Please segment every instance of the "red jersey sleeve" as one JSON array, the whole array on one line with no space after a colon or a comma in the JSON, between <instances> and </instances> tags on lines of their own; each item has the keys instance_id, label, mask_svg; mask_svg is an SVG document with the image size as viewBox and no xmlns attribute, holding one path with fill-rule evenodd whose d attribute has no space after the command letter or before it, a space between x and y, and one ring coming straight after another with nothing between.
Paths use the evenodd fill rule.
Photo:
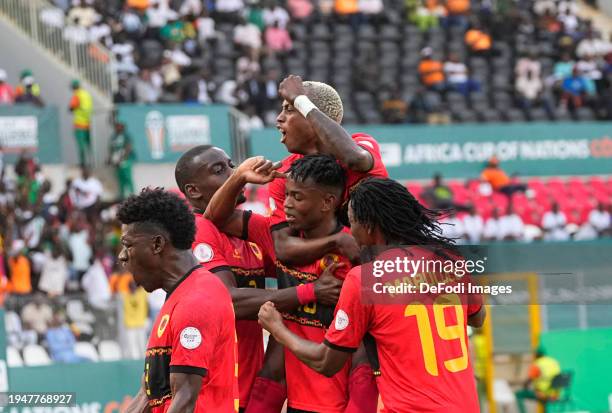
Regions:
<instances>
[{"instance_id":1,"label":"red jersey sleeve","mask_svg":"<svg viewBox=\"0 0 612 413\"><path fill-rule=\"evenodd\" d=\"M229 267L224 255L227 250L224 246L222 240L219 236L219 231L212 222L202 217L198 216L196 219L196 231L195 240L192 246L193 253L203 267L210 271L224 267Z\"/></svg>"},{"instance_id":2,"label":"red jersey sleeve","mask_svg":"<svg viewBox=\"0 0 612 413\"><path fill-rule=\"evenodd\" d=\"M191 297L187 300L181 301L175 308L170 319L172 335L172 351L170 363L170 373L177 373L196 374L205 377L210 367L217 342L218 332L222 330L221 318L213 306L203 306L198 297Z\"/></svg>"},{"instance_id":3,"label":"red jersey sleeve","mask_svg":"<svg viewBox=\"0 0 612 413\"><path fill-rule=\"evenodd\" d=\"M272 212L271 219L271 225L276 226L285 223L286 219L284 212L285 188L285 179L281 178L275 178L268 186L270 208Z\"/></svg>"},{"instance_id":4,"label":"red jersey sleeve","mask_svg":"<svg viewBox=\"0 0 612 413\"><path fill-rule=\"evenodd\" d=\"M371 154L374 162L371 170L366 173L370 176L388 177L388 173L384 165L380 151L380 147L378 143L372 136L362 133L353 134L352 137L356 144L363 148Z\"/></svg>"},{"instance_id":5,"label":"red jersey sleeve","mask_svg":"<svg viewBox=\"0 0 612 413\"><path fill-rule=\"evenodd\" d=\"M372 309L370 305L365 305L361 303L361 285L360 268L359 266L352 269L347 275L343 284L334 319L330 327L325 336L325 344L334 349L349 352L353 352L357 349L369 327Z\"/></svg>"},{"instance_id":6,"label":"red jersey sleeve","mask_svg":"<svg viewBox=\"0 0 612 413\"><path fill-rule=\"evenodd\" d=\"M241 238L248 241L254 242L260 246L269 259L275 261L274 244L270 230L272 218L250 212L245 210L243 220L243 233Z\"/></svg>"}]
</instances>

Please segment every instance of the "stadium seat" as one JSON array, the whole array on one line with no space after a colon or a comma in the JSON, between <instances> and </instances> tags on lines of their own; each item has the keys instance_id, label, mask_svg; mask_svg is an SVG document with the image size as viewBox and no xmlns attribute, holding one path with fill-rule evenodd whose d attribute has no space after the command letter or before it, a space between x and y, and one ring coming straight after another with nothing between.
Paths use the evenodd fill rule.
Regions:
<instances>
[{"instance_id":1,"label":"stadium seat","mask_svg":"<svg viewBox=\"0 0 612 413\"><path fill-rule=\"evenodd\" d=\"M31 344L24 347L23 352L23 361L26 366L40 366L49 365L53 363L46 351L42 346L35 344Z\"/></svg>"},{"instance_id":2,"label":"stadium seat","mask_svg":"<svg viewBox=\"0 0 612 413\"><path fill-rule=\"evenodd\" d=\"M7 363L8 367L22 367L24 364L23 360L17 348L11 346L7 346Z\"/></svg>"},{"instance_id":3,"label":"stadium seat","mask_svg":"<svg viewBox=\"0 0 612 413\"><path fill-rule=\"evenodd\" d=\"M97 351L93 344L89 342L76 342L74 348L75 354L88 359L94 362L99 361L99 356Z\"/></svg>"}]
</instances>

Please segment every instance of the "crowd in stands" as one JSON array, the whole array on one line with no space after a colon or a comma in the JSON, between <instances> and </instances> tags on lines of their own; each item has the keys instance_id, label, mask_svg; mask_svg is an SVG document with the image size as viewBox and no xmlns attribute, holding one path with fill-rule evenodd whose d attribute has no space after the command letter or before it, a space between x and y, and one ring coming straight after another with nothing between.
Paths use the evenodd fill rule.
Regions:
<instances>
[{"instance_id":1,"label":"crowd in stands","mask_svg":"<svg viewBox=\"0 0 612 413\"><path fill-rule=\"evenodd\" d=\"M248 114L251 126L273 125L279 102L276 85L287 73L295 73L309 79L328 82L339 90L345 102L345 123L417 122L439 123L473 121L582 120L612 119L612 43L594 28L590 21L578 19L576 0L523 0L517 1L457 0L322 0L315 2L308 0L114 0L53 0L55 6L42 10L40 18L45 24L63 30L65 38L81 44L97 41L108 47L115 57L119 81L115 102L174 102L223 103L235 106Z\"/></svg>"},{"instance_id":2,"label":"crowd in stands","mask_svg":"<svg viewBox=\"0 0 612 413\"><path fill-rule=\"evenodd\" d=\"M13 174L9 175L0 161L0 300L8 311L7 324L10 345L19 350L31 345L44 345L53 360L65 362L81 361L84 356L75 351L75 345L83 341L93 343L120 338L124 358L141 358L145 347L146 329L162 304L165 295L162 291L149 295L135 285L131 275L119 265L116 258L120 247L120 224L113 218L117 204L102 202L103 185L86 167L82 168L80 176L67 181L60 197L55 196L49 181L34 158L24 151L15 165Z\"/></svg>"}]
</instances>

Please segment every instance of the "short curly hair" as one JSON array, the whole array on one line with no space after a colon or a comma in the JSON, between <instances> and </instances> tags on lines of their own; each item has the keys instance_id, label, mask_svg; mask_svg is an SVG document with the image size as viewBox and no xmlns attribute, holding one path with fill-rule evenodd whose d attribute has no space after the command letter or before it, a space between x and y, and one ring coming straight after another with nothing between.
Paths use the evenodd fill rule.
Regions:
<instances>
[{"instance_id":1,"label":"short curly hair","mask_svg":"<svg viewBox=\"0 0 612 413\"><path fill-rule=\"evenodd\" d=\"M195 237L195 218L184 200L177 195L160 188L144 188L139 195L132 195L120 205L117 215L120 222L126 225L135 223L145 226L151 226L161 229L167 233L173 246L177 249L186 250L191 248Z\"/></svg>"},{"instance_id":2,"label":"short curly hair","mask_svg":"<svg viewBox=\"0 0 612 413\"><path fill-rule=\"evenodd\" d=\"M334 121L341 123L343 116L343 106L342 101L337 91L331 86L323 82L311 81L304 81L303 85L306 90L306 94L308 97L316 107Z\"/></svg>"}]
</instances>

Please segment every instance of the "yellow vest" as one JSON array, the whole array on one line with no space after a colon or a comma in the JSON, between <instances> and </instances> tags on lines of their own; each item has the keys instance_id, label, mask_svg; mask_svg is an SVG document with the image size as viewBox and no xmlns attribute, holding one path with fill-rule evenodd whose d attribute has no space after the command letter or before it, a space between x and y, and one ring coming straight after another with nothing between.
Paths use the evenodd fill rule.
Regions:
<instances>
[{"instance_id":1,"label":"yellow vest","mask_svg":"<svg viewBox=\"0 0 612 413\"><path fill-rule=\"evenodd\" d=\"M534 390L544 394L547 396L553 396L557 393L551 389L551 384L554 377L558 375L561 371L558 361L553 358L546 356L544 356L537 359L534 363L540 372L540 376L533 381Z\"/></svg>"},{"instance_id":2,"label":"yellow vest","mask_svg":"<svg viewBox=\"0 0 612 413\"><path fill-rule=\"evenodd\" d=\"M91 114L93 107L92 97L85 89L79 88L74 92L76 96L79 100L79 106L73 110L73 114L74 118L73 122L75 127L84 129L88 129L90 125Z\"/></svg>"}]
</instances>

